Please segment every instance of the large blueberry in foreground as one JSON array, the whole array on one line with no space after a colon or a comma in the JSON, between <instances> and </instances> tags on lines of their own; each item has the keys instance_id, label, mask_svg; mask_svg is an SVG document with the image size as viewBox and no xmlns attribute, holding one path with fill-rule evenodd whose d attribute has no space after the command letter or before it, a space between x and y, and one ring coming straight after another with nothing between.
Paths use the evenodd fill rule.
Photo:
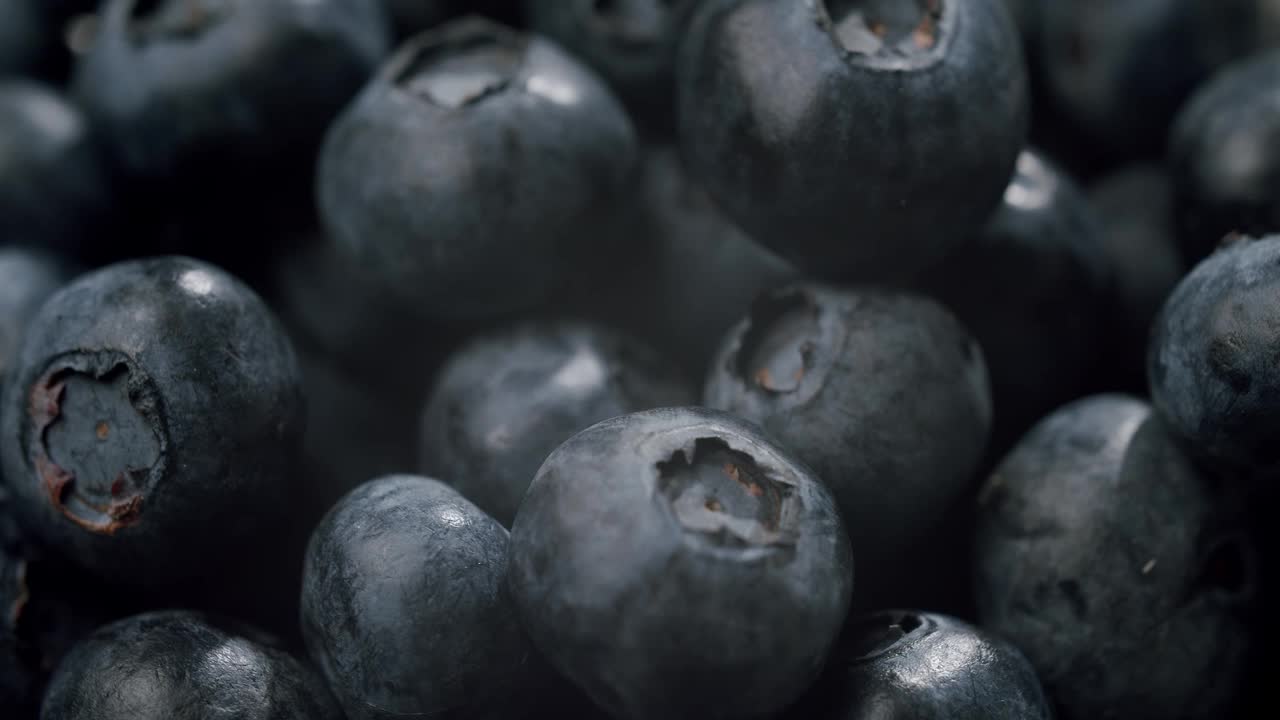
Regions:
<instances>
[{"instance_id":1,"label":"large blueberry in foreground","mask_svg":"<svg viewBox=\"0 0 1280 720\"><path fill-rule=\"evenodd\" d=\"M81 277L51 297L32 320L8 383L0 418L4 470L18 518L33 534L88 568L115 581L147 585L171 584L210 573L213 566L240 558L238 545L258 535L269 518L279 517L287 501L287 474L300 440L303 410L298 367L291 345L260 298L240 282L213 266L186 258L170 257L115 264Z\"/></svg>"},{"instance_id":2,"label":"large blueberry in foreground","mask_svg":"<svg viewBox=\"0 0 1280 720\"><path fill-rule=\"evenodd\" d=\"M559 323L525 325L481 337L456 353L444 367L424 411L421 424L420 465L428 475L452 479L452 486L508 527L540 465L555 448L576 433L600 421L632 412L693 402L695 391L670 367L640 342L595 325Z\"/></svg>"},{"instance_id":3,"label":"large blueberry in foreground","mask_svg":"<svg viewBox=\"0 0 1280 720\"><path fill-rule=\"evenodd\" d=\"M683 153L695 176L705 181L711 194L746 232L804 270L826 275L877 281L914 272L963 245L997 204L1025 139L1029 103L1025 68L1017 32L1002 0L810 0L802 2L707 0L699 7L678 62L678 116Z\"/></svg>"},{"instance_id":4,"label":"large blueberry in foreground","mask_svg":"<svg viewBox=\"0 0 1280 720\"><path fill-rule=\"evenodd\" d=\"M317 200L332 241L370 269L382 283L432 316L453 320L502 315L534 305L565 279L599 240L589 219L608 208L627 178L635 160L635 131L622 108L599 78L551 42L482 20L469 18L416 37L400 49L331 128L320 159Z\"/></svg>"},{"instance_id":5,"label":"large blueberry in foreground","mask_svg":"<svg viewBox=\"0 0 1280 720\"><path fill-rule=\"evenodd\" d=\"M307 647L352 720L417 716L436 718L509 717L521 708L536 665L531 647L519 624L504 585L509 533L450 487L429 478L390 475L364 484L340 501L315 530L307 551L300 617Z\"/></svg>"},{"instance_id":6,"label":"large blueberry in foreground","mask_svg":"<svg viewBox=\"0 0 1280 720\"><path fill-rule=\"evenodd\" d=\"M848 611L853 584L850 546L832 495L809 470L764 438L758 430L727 415L698 407L644 411L602 422L573 437L549 455L532 484L513 526L509 581L523 624L552 663L613 715L626 718L730 718L767 716L792 703L815 679Z\"/></svg>"},{"instance_id":7,"label":"large blueberry in foreground","mask_svg":"<svg viewBox=\"0 0 1280 720\"><path fill-rule=\"evenodd\" d=\"M274 640L252 629L190 611L161 611L134 616L100 628L73 649L53 676L41 710L41 720L136 720L146 718L181 720L243 719L248 720L342 720L341 711L316 672L279 648Z\"/></svg>"},{"instance_id":8,"label":"large blueberry in foreground","mask_svg":"<svg viewBox=\"0 0 1280 720\"><path fill-rule=\"evenodd\" d=\"M996 470L980 495L975 587L982 625L1015 643L1032 663L1064 720L1203 718L1224 718L1243 674L1250 633L1247 614L1257 590L1254 554L1234 515L1199 474L1146 403L1123 396L1095 396L1064 407L1038 424Z\"/></svg>"},{"instance_id":9,"label":"large blueberry in foreground","mask_svg":"<svg viewBox=\"0 0 1280 720\"><path fill-rule=\"evenodd\" d=\"M906 718L913 720L1048 720L1053 716L1034 671L1025 657L1009 643L949 616L911 611L885 611L851 619L821 681L799 708L805 717L821 720L876 720Z\"/></svg>"},{"instance_id":10,"label":"large blueberry in foreground","mask_svg":"<svg viewBox=\"0 0 1280 720\"><path fill-rule=\"evenodd\" d=\"M926 297L901 292L871 289L840 290L801 284L764 295L726 337L709 373L704 395L705 404L755 422L812 468L836 497L856 549L887 556L919 539L970 485L986 447L993 414L986 368L978 343L947 309Z\"/></svg>"},{"instance_id":11,"label":"large blueberry in foreground","mask_svg":"<svg viewBox=\"0 0 1280 720\"><path fill-rule=\"evenodd\" d=\"M1257 56L1226 68L1195 93L1180 113L1171 134L1168 162L1175 184L1179 234L1186 261L1194 263L1207 256L1228 233L1265 234L1280 232L1280 50Z\"/></svg>"},{"instance_id":12,"label":"large blueberry in foreground","mask_svg":"<svg viewBox=\"0 0 1280 720\"><path fill-rule=\"evenodd\" d=\"M1241 238L1204 261L1180 282L1166 303L1153 328L1147 363L1150 390L1154 405L1167 420L1172 431L1209 469L1226 474L1271 476L1280 469L1280 444L1276 444L1274 429L1280 421L1280 281L1280 235L1261 239Z\"/></svg>"}]
</instances>

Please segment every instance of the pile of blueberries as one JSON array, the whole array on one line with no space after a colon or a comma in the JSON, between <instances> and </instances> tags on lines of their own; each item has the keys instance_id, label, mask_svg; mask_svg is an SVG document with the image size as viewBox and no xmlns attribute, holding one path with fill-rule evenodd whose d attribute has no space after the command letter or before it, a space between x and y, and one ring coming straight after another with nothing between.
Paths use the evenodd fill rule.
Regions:
<instances>
[{"instance_id":1,"label":"pile of blueberries","mask_svg":"<svg viewBox=\"0 0 1280 720\"><path fill-rule=\"evenodd\" d=\"M1191 720L1262 716L1275 642L1274 508L1280 486L1280 9L1265 0L0 0L0 716L8 720L322 720L580 717L865 720Z\"/></svg>"}]
</instances>

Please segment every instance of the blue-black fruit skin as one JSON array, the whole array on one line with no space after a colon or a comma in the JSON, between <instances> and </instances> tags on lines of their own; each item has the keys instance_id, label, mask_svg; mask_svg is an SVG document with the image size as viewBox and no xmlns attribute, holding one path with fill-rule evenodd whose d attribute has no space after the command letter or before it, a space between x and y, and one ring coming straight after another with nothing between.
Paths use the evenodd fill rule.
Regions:
<instances>
[{"instance_id":1,"label":"blue-black fruit skin","mask_svg":"<svg viewBox=\"0 0 1280 720\"><path fill-rule=\"evenodd\" d=\"M475 339L448 359L423 410L419 446L420 466L428 476L450 478L454 488L509 528L536 472L548 455L571 436L598 422L632 412L693 403L697 393L678 372L644 344L601 326L571 322L524 324Z\"/></svg>"},{"instance_id":2,"label":"blue-black fruit skin","mask_svg":"<svg viewBox=\"0 0 1280 720\"><path fill-rule=\"evenodd\" d=\"M67 655L52 678L40 715L41 720L136 720L140 718L165 718L173 720L203 720L211 718L235 718L271 720L342 720L343 714L316 671L278 647L273 639L255 630L196 612L171 610L144 613L104 626L82 641Z\"/></svg>"},{"instance_id":3,"label":"blue-black fruit skin","mask_svg":"<svg viewBox=\"0 0 1280 720\"><path fill-rule=\"evenodd\" d=\"M632 172L636 154L635 131L620 104L592 72L549 41L482 20L464 18L418 36L399 49L329 130L320 160L317 194L321 215L333 242L368 268L384 284L431 317L456 322L476 322L528 309L545 299L605 237L583 237L596 214L608 210ZM418 62L456 57L475 47L488 47L509 62L504 84L455 108L435 103L402 83L418 76Z\"/></svg>"},{"instance_id":4,"label":"blue-black fruit skin","mask_svg":"<svg viewBox=\"0 0 1280 720\"><path fill-rule=\"evenodd\" d=\"M1011 641L1027 655L1064 720L1095 718L1224 718L1246 668L1251 635L1249 616L1257 591L1255 552L1231 506L1194 466L1148 403L1126 395L1101 395L1077 401L1048 416L1029 433L993 474L979 497L975 587L981 625Z\"/></svg>"},{"instance_id":5,"label":"blue-black fruit skin","mask_svg":"<svg viewBox=\"0 0 1280 720\"><path fill-rule=\"evenodd\" d=\"M533 482L513 526L508 581L524 626L550 662L612 716L624 718L739 718L769 716L790 704L815 680L848 612L852 587L852 554L833 496L808 469L750 425L729 415L704 408L666 408L623 416L599 423L571 438L548 457ZM686 530L662 490L659 463L694 461L702 444L723 444L745 457L767 478L790 488L795 504L787 516L789 545L734 545L729 538Z\"/></svg>"},{"instance_id":6,"label":"blue-black fruit skin","mask_svg":"<svg viewBox=\"0 0 1280 720\"><path fill-rule=\"evenodd\" d=\"M505 585L509 535L503 527L447 485L433 479L411 476L387 476L364 484L339 501L314 531L306 556L300 620L307 648L352 720L414 716L439 718L508 717L521 711L527 686L536 676L537 661L513 609Z\"/></svg>"},{"instance_id":7,"label":"blue-black fruit skin","mask_svg":"<svg viewBox=\"0 0 1280 720\"><path fill-rule=\"evenodd\" d=\"M1049 720L1054 716L1033 668L1023 654L1007 641L953 617L934 613L900 610L851 617L820 681L797 708L796 717L810 717L819 720L878 720L882 718L910 718L914 720ZM897 639L885 644L885 631L893 629Z\"/></svg>"},{"instance_id":8,"label":"blue-black fruit skin","mask_svg":"<svg viewBox=\"0 0 1280 720\"><path fill-rule=\"evenodd\" d=\"M183 257L161 257L114 264L81 276L48 299L31 322L6 387L0 418L4 470L19 521L38 539L112 582L142 587L175 586L239 558L239 545L263 534L268 523L287 514L288 473L301 440L305 409L296 357L287 337L263 301L244 284L212 265ZM113 528L88 529L60 510L51 493L51 476L37 470L37 457L47 455L43 432L38 431L39 388L72 365L124 372L133 407L160 447L151 468L107 468L133 476L141 498L135 513ZM125 449L105 427L103 437L75 437L68 440L75 452L93 453L95 447ZM66 486L73 497L80 491L74 479ZM50 428L66 420L60 410ZM90 377L82 369L66 377Z\"/></svg>"},{"instance_id":9,"label":"blue-black fruit skin","mask_svg":"<svg viewBox=\"0 0 1280 720\"><path fill-rule=\"evenodd\" d=\"M1149 386L1153 403L1189 452L1215 474L1248 482L1272 479L1280 469L1280 453L1271 430L1280 420L1280 367L1276 363L1280 342L1276 330L1280 315L1280 234L1262 238L1241 238L1207 258L1179 283L1163 308L1153 328L1147 359Z\"/></svg>"},{"instance_id":10,"label":"blue-black fruit skin","mask_svg":"<svg viewBox=\"0 0 1280 720\"><path fill-rule=\"evenodd\" d=\"M196 18L194 30L153 31L161 37L147 38L142 31L149 18L132 17L143 8L137 0L108 0L99 11L99 22L92 47L80 61L72 83L73 94L94 121L116 161L128 177L155 183L161 190L177 179L188 189L207 181L221 197L238 189L243 196L246 180L262 182L265 169L316 150L327 126L360 87L389 48L389 28L380 2L340 0L260 0L202 11L185 0L165 0L146 10L150 13L187 13L179 17ZM237 185L218 185L217 181L231 176L242 181ZM198 26L208 17L208 27Z\"/></svg>"},{"instance_id":11,"label":"blue-black fruit skin","mask_svg":"<svg viewBox=\"0 0 1280 720\"><path fill-rule=\"evenodd\" d=\"M894 555L922 538L971 484L985 451L993 417L989 381L981 348L965 327L944 307L923 295L873 288L842 289L803 283L763 294L750 313L727 333L708 373L703 403L756 424L815 471L836 498L855 548L876 548L876 555ZM751 336L770 330L776 309L794 305L814 314L823 329L810 348L802 378L794 392L776 392L760 382L752 355L758 343ZM876 559L863 556L863 565L870 573Z\"/></svg>"},{"instance_id":12,"label":"blue-black fruit skin","mask_svg":"<svg viewBox=\"0 0 1280 720\"><path fill-rule=\"evenodd\" d=\"M1027 150L1019 158L1015 174L998 209L969 244L915 279L912 286L944 303L978 339L990 371L995 411L992 448L1002 451L1010 446L1034 423L1055 408L1088 392L1095 376L1105 338L1099 318L1113 311L1110 305L1113 280L1103 242L1103 224L1073 180L1035 150Z\"/></svg>"},{"instance_id":13,"label":"blue-black fruit skin","mask_svg":"<svg viewBox=\"0 0 1280 720\"><path fill-rule=\"evenodd\" d=\"M604 4L591 0L524 0L523 4L530 29L556 41L598 71L638 118L648 127L668 133L674 129L675 67L677 52L698 0L631 0Z\"/></svg>"},{"instance_id":14,"label":"blue-black fruit skin","mask_svg":"<svg viewBox=\"0 0 1280 720\"><path fill-rule=\"evenodd\" d=\"M74 254L90 250L92 242L101 239L104 221L109 220L113 195L110 186L111 177L92 132L90 121L78 107L56 90L28 80L6 79L0 81L0 242L31 245Z\"/></svg>"},{"instance_id":15,"label":"blue-black fruit skin","mask_svg":"<svg viewBox=\"0 0 1280 720\"><path fill-rule=\"evenodd\" d=\"M1197 90L1179 113L1170 137L1168 163L1174 180L1179 237L1184 257L1191 264L1206 258L1225 236L1234 233L1258 235L1280 232L1280 49L1230 65Z\"/></svg>"},{"instance_id":16,"label":"blue-black fruit skin","mask_svg":"<svg viewBox=\"0 0 1280 720\"><path fill-rule=\"evenodd\" d=\"M834 38L826 0L795 2L709 0L701 4L688 31L677 65L679 135L686 163L730 217L750 235L802 269L823 277L881 282L910 275L964 245L999 201L1027 132L1029 97L1025 65L1017 32L1002 0L944 1L934 49L901 61L902 67L877 68L861 62Z\"/></svg>"}]
</instances>

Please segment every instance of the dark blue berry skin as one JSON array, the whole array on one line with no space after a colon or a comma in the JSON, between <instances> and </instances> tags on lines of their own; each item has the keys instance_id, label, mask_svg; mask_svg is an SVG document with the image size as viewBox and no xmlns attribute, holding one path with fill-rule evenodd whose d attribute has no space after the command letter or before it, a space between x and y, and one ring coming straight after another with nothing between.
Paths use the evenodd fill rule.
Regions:
<instances>
[{"instance_id":1,"label":"dark blue berry skin","mask_svg":"<svg viewBox=\"0 0 1280 720\"><path fill-rule=\"evenodd\" d=\"M876 0L808 0L800 2L710 0L700 5L678 61L678 119L683 153L694 175L705 182L712 196L746 232L804 270L820 275L880 282L910 274L962 247L998 202L1025 139L1028 110L1026 71L1017 33L1002 0L909 2Z\"/></svg>"},{"instance_id":2,"label":"dark blue berry skin","mask_svg":"<svg viewBox=\"0 0 1280 720\"><path fill-rule=\"evenodd\" d=\"M1174 434L1210 471L1238 478L1270 478L1280 471L1280 451L1273 430L1280 421L1280 366L1275 362L1280 348L1280 235L1260 239L1240 238L1200 263L1175 289L1154 325L1147 361L1151 398Z\"/></svg>"},{"instance_id":3,"label":"dark blue berry skin","mask_svg":"<svg viewBox=\"0 0 1280 720\"><path fill-rule=\"evenodd\" d=\"M451 488L433 479L410 476L389 476L366 483L341 500L315 530L307 552L301 606L301 622L308 651L324 673L351 720L416 716L438 718L509 717L521 709L522 696L538 668L528 640L519 624L505 586L509 536L505 529Z\"/></svg>"},{"instance_id":4,"label":"dark blue berry skin","mask_svg":"<svg viewBox=\"0 0 1280 720\"><path fill-rule=\"evenodd\" d=\"M981 349L966 329L943 307L925 296L869 288L841 290L814 285L797 285L766 294L754 304L750 315L730 330L712 364L704 390L703 403L755 423L814 470L836 498L855 548L869 548L859 556L865 587L880 589L885 583L879 559L897 554L922 538L971 485L985 450L992 418L989 384Z\"/></svg>"},{"instance_id":5,"label":"dark blue berry skin","mask_svg":"<svg viewBox=\"0 0 1280 720\"><path fill-rule=\"evenodd\" d=\"M419 467L430 476L452 478L453 487L508 528L540 465L553 450L578 432L598 422L627 413L692 403L696 395L691 385L649 348L630 338L600 326L566 322L527 324L477 338L452 356L444 366L422 414Z\"/></svg>"},{"instance_id":6,"label":"dark blue berry skin","mask_svg":"<svg viewBox=\"0 0 1280 720\"><path fill-rule=\"evenodd\" d=\"M1238 688L1250 639L1248 616L1257 587L1255 554L1229 502L1215 492L1146 403L1120 394L1089 397L1062 408L1038 424L996 470L980 495L976 559L976 594L982 626L1010 640L1029 657L1063 719L1223 718Z\"/></svg>"},{"instance_id":7,"label":"dark blue berry skin","mask_svg":"<svg viewBox=\"0 0 1280 720\"><path fill-rule=\"evenodd\" d=\"M1232 233L1260 235L1280 232L1280 50L1237 63L1222 71L1196 92L1179 114L1170 139L1168 162L1175 186L1180 242L1186 261L1195 264L1211 253L1224 237Z\"/></svg>"},{"instance_id":8,"label":"dark blue berry skin","mask_svg":"<svg viewBox=\"0 0 1280 720\"><path fill-rule=\"evenodd\" d=\"M109 185L111 178L91 134L90 124L81 110L53 89L31 82L11 79L0 81L0 242L28 244L76 254L88 251L92 241L101 241L113 196Z\"/></svg>"},{"instance_id":9,"label":"dark blue berry skin","mask_svg":"<svg viewBox=\"0 0 1280 720\"><path fill-rule=\"evenodd\" d=\"M242 543L258 537L288 506L287 474L300 441L304 409L296 359L287 338L258 295L214 266L185 258L171 257L117 263L81 277L51 296L31 322L9 378L0 417L4 470L17 516L33 536L113 582L146 587L171 586L210 574L222 563L240 563Z\"/></svg>"},{"instance_id":10,"label":"dark blue berry skin","mask_svg":"<svg viewBox=\"0 0 1280 720\"><path fill-rule=\"evenodd\" d=\"M232 718L271 720L342 720L342 713L317 672L279 648L273 639L253 629L190 611L157 611L131 617L100 628L70 651L53 676L41 710L41 720L136 720L140 718L170 718L174 720L198 720Z\"/></svg>"},{"instance_id":11,"label":"dark blue berry skin","mask_svg":"<svg viewBox=\"0 0 1280 720\"><path fill-rule=\"evenodd\" d=\"M1112 281L1099 218L1075 183L1038 153L1027 151L1019 158L1018 167L1000 206L982 231L953 256L921 275L914 283L918 290L933 296L947 306L978 339L990 371L995 411L992 448L1002 452L1038 419L1061 404L1087 393L1093 381L1104 335L1100 321L1110 310Z\"/></svg>"},{"instance_id":12,"label":"dark blue berry skin","mask_svg":"<svg viewBox=\"0 0 1280 720\"><path fill-rule=\"evenodd\" d=\"M674 130L675 63L678 50L698 0L523 0L530 29L555 41L596 69L610 84L630 109L651 128L668 131Z\"/></svg>"},{"instance_id":13,"label":"dark blue berry skin","mask_svg":"<svg viewBox=\"0 0 1280 720\"><path fill-rule=\"evenodd\" d=\"M101 130L113 157L128 177L145 182L146 191L165 192L177 202L216 204L223 213L226 205L202 194L250 198L264 190L276 190L280 178L299 168L308 167L329 123L355 94L389 47L387 20L379 2L341 0L258 0L253 3L199 0L110 0L99 10L100 21L90 50L80 61L73 83L74 94Z\"/></svg>"},{"instance_id":14,"label":"dark blue berry skin","mask_svg":"<svg viewBox=\"0 0 1280 720\"><path fill-rule=\"evenodd\" d=\"M1184 267L1175 232L1172 182L1167 172L1155 165L1136 165L1125 168L1102 179L1089 190L1089 200L1095 209L1103 231L1101 247L1106 257L1112 279L1114 310L1105 322L1111 340L1107 344L1113 359L1101 371L1115 387L1140 392L1146 387L1145 365L1146 347L1152 325L1165 301L1184 274Z\"/></svg>"},{"instance_id":15,"label":"dark blue berry skin","mask_svg":"<svg viewBox=\"0 0 1280 720\"><path fill-rule=\"evenodd\" d=\"M635 154L634 130L620 105L593 73L548 41L481 20L467 18L419 36L400 49L330 130L320 161L318 197L322 216L333 242L372 271L374 277L427 314L445 320L474 322L528 308L544 299L602 239L589 232L593 217L612 202L631 172Z\"/></svg>"},{"instance_id":16,"label":"dark blue berry skin","mask_svg":"<svg viewBox=\"0 0 1280 720\"><path fill-rule=\"evenodd\" d=\"M734 718L767 716L791 704L815 679L848 611L853 583L850 546L832 495L808 469L749 425L727 415L702 408L669 408L622 416L592 426L553 451L537 474L513 526L508 582L524 625L547 659L611 715L624 718Z\"/></svg>"},{"instance_id":17,"label":"dark blue berry skin","mask_svg":"<svg viewBox=\"0 0 1280 720\"><path fill-rule=\"evenodd\" d=\"M885 718L910 718L914 720L1050 720L1052 712L1031 664L1012 644L950 616L912 611L887 611L851 618L821 680L798 708L794 716L828 720L879 720Z\"/></svg>"}]
</instances>

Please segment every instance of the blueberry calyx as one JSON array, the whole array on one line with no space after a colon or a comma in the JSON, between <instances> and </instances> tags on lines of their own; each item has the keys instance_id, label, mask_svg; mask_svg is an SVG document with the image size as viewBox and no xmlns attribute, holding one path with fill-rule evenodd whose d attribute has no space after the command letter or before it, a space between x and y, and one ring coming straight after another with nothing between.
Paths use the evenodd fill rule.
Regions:
<instances>
[{"instance_id":1,"label":"blueberry calyx","mask_svg":"<svg viewBox=\"0 0 1280 720\"><path fill-rule=\"evenodd\" d=\"M954 19L954 3L947 0L810 0L815 20L847 58L869 66L887 68L918 68L932 63L942 56Z\"/></svg>"}]
</instances>

